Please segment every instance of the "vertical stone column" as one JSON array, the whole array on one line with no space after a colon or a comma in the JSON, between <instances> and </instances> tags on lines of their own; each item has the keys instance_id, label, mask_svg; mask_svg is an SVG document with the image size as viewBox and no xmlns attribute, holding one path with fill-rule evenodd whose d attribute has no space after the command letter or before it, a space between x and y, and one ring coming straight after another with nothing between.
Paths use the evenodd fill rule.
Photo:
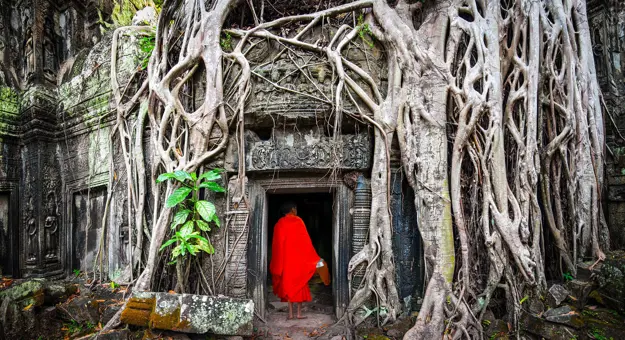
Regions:
<instances>
[{"instance_id":1,"label":"vertical stone column","mask_svg":"<svg viewBox=\"0 0 625 340\"><path fill-rule=\"evenodd\" d=\"M391 205L393 236L393 246L396 274L396 278L398 294L407 309L413 307L413 297L420 295L422 289L423 271L422 259L420 244L420 238L417 226L417 218L414 203L414 193L404 180L403 174L401 168L393 168L391 175Z\"/></svg>"},{"instance_id":2,"label":"vertical stone column","mask_svg":"<svg viewBox=\"0 0 625 340\"><path fill-rule=\"evenodd\" d=\"M241 298L245 298L247 294L247 278L246 271L248 266L247 259L247 253L249 230L249 202L243 199L243 195L238 190L235 179L231 179L228 186L229 198L228 204L229 208L226 218L228 221L226 256L230 256L226 263L225 276L227 294L232 297Z\"/></svg>"},{"instance_id":3,"label":"vertical stone column","mask_svg":"<svg viewBox=\"0 0 625 340\"><path fill-rule=\"evenodd\" d=\"M363 249L367 241L370 221L371 209L371 191L369 181L361 174L359 174L354 189L354 201L352 209L353 228L352 233L352 250L351 255L353 256ZM357 290L361 283L365 272L366 264L363 264L356 268L352 277L352 294Z\"/></svg>"}]
</instances>

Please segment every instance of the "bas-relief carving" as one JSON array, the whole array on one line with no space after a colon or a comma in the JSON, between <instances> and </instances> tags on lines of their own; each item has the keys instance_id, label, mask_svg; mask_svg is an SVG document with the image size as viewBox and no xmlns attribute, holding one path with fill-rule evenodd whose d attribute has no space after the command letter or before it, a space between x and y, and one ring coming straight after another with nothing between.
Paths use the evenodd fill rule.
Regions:
<instances>
[{"instance_id":1,"label":"bas-relief carving","mask_svg":"<svg viewBox=\"0 0 625 340\"><path fill-rule=\"evenodd\" d=\"M26 264L33 265L37 263L38 257L38 226L37 221L35 217L33 197L29 195L26 199L25 204L26 204L24 218L24 224L26 231Z\"/></svg>"},{"instance_id":2,"label":"bas-relief carving","mask_svg":"<svg viewBox=\"0 0 625 340\"><path fill-rule=\"evenodd\" d=\"M24 70L23 72L24 76L24 80L27 81L34 74L35 70L35 52L34 39L31 25L27 27L25 34L24 51L25 58L24 61Z\"/></svg>"},{"instance_id":3,"label":"bas-relief carving","mask_svg":"<svg viewBox=\"0 0 625 340\"><path fill-rule=\"evenodd\" d=\"M357 135L343 135L338 142L329 137L321 137L314 141L299 141L291 143L287 140L277 140L256 142L249 146L247 165L249 170L310 169L334 168L355 169L367 169L370 164L371 149L369 137L365 133Z\"/></svg>"},{"instance_id":4,"label":"bas-relief carving","mask_svg":"<svg viewBox=\"0 0 625 340\"><path fill-rule=\"evenodd\" d=\"M46 18L44 26L43 45L43 71L46 78L52 82L56 82L57 58L57 52L56 35L54 31L54 22L50 18Z\"/></svg>"},{"instance_id":5,"label":"bas-relief carving","mask_svg":"<svg viewBox=\"0 0 625 340\"><path fill-rule=\"evenodd\" d=\"M45 236L45 254L44 256L46 260L55 260L58 258L59 240L59 233L58 208L56 198L56 194L53 192L49 192L46 201L46 216L44 224Z\"/></svg>"}]
</instances>

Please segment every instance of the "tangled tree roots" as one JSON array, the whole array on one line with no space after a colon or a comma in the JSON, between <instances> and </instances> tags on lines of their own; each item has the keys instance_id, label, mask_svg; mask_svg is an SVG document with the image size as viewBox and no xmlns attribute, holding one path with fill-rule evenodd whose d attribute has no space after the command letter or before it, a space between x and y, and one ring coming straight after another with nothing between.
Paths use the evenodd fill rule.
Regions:
<instances>
[{"instance_id":1,"label":"tangled tree roots","mask_svg":"<svg viewBox=\"0 0 625 340\"><path fill-rule=\"evenodd\" d=\"M520 297L546 287L544 235L550 236L567 271L574 273L577 259L588 255L603 259L599 235L604 232L600 201L603 176L603 125L584 0L446 0L409 3L401 0L392 8L385 0L360 0L313 13L283 17L265 23L249 0L255 24L249 29L226 29L235 40L230 53L219 47L224 23L236 0L196 1L166 1L158 22L155 49L149 63L146 83L149 119L155 153L155 169L193 171L221 153L227 144L230 122L236 124L236 142L242 146L245 107L250 91L250 77L258 77L280 90L296 92L259 74L246 55L264 41L277 44L304 76L307 65L292 52L308 55L330 64L333 70L334 98L327 98L320 89L318 95L301 94L333 107L335 136L339 135L341 115L349 115L369 124L375 131L374 160L371 173L372 202L368 244L350 260L349 273L365 263L364 281L353 296L344 320L357 324L370 314L366 305L374 302L380 324L396 320L400 310L391 243L391 215L389 210L390 140L398 137L403 169L415 195L419 229L423 240L428 282L422 308L415 325L405 338L435 338L444 333L454 337L480 338L480 320L497 288L505 290L509 320L515 325ZM364 31L374 37L387 53L388 88L382 92L372 76L343 53L348 46L357 46ZM166 233L171 211L162 207L162 189L156 186L153 193L156 202L147 262L137 282L137 289L150 289L159 249ZM205 83L201 104L196 107L181 99L199 75ZM327 39L313 40L311 33L322 24L334 27ZM239 153L239 193L245 193L245 162ZM129 174L137 173L135 160L126 159ZM138 98L133 97L130 103L121 107L121 119ZM119 137L130 140L120 122ZM143 216L134 219L140 234ZM292 35L283 27L297 27ZM165 194L176 189L167 183Z\"/></svg>"}]
</instances>

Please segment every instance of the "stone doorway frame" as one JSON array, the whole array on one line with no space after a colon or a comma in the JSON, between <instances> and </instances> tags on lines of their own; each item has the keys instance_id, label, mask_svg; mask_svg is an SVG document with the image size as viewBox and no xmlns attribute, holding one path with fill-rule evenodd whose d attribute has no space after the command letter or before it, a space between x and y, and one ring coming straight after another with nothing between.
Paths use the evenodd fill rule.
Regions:
<instances>
[{"instance_id":1,"label":"stone doorway frame","mask_svg":"<svg viewBox=\"0 0 625 340\"><path fill-rule=\"evenodd\" d=\"M258 315L264 319L267 308L268 294L267 279L268 271L267 264L268 248L269 244L268 239L268 205L267 198L268 194L289 194L325 192L331 193L333 197L332 236L332 277L333 305L335 314L339 319L344 313L349 303L349 289L347 277L347 269L350 258L352 219L350 212L353 200L353 192L339 179L333 179L317 175L273 179L249 179L248 186L249 190L248 197L251 202L247 259L247 284L248 296L254 300Z\"/></svg>"}]
</instances>

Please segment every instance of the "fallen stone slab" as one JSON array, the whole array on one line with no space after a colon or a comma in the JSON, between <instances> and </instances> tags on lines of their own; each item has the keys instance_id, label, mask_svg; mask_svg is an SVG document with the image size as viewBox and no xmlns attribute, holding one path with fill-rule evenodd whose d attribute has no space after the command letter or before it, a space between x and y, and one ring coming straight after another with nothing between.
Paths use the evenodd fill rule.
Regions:
<instances>
[{"instance_id":1,"label":"fallen stone slab","mask_svg":"<svg viewBox=\"0 0 625 340\"><path fill-rule=\"evenodd\" d=\"M153 292L134 292L121 314L121 321L124 323L156 329L171 330L179 332L201 334L210 333L217 335L232 335L251 336L253 331L254 304L252 300L246 299L186 294L176 294Z\"/></svg>"},{"instance_id":2,"label":"fallen stone slab","mask_svg":"<svg viewBox=\"0 0 625 340\"><path fill-rule=\"evenodd\" d=\"M542 315L546 320L551 322L563 324L570 327L577 328L581 328L584 324L580 314L569 306L567 305L549 310Z\"/></svg>"}]
</instances>

